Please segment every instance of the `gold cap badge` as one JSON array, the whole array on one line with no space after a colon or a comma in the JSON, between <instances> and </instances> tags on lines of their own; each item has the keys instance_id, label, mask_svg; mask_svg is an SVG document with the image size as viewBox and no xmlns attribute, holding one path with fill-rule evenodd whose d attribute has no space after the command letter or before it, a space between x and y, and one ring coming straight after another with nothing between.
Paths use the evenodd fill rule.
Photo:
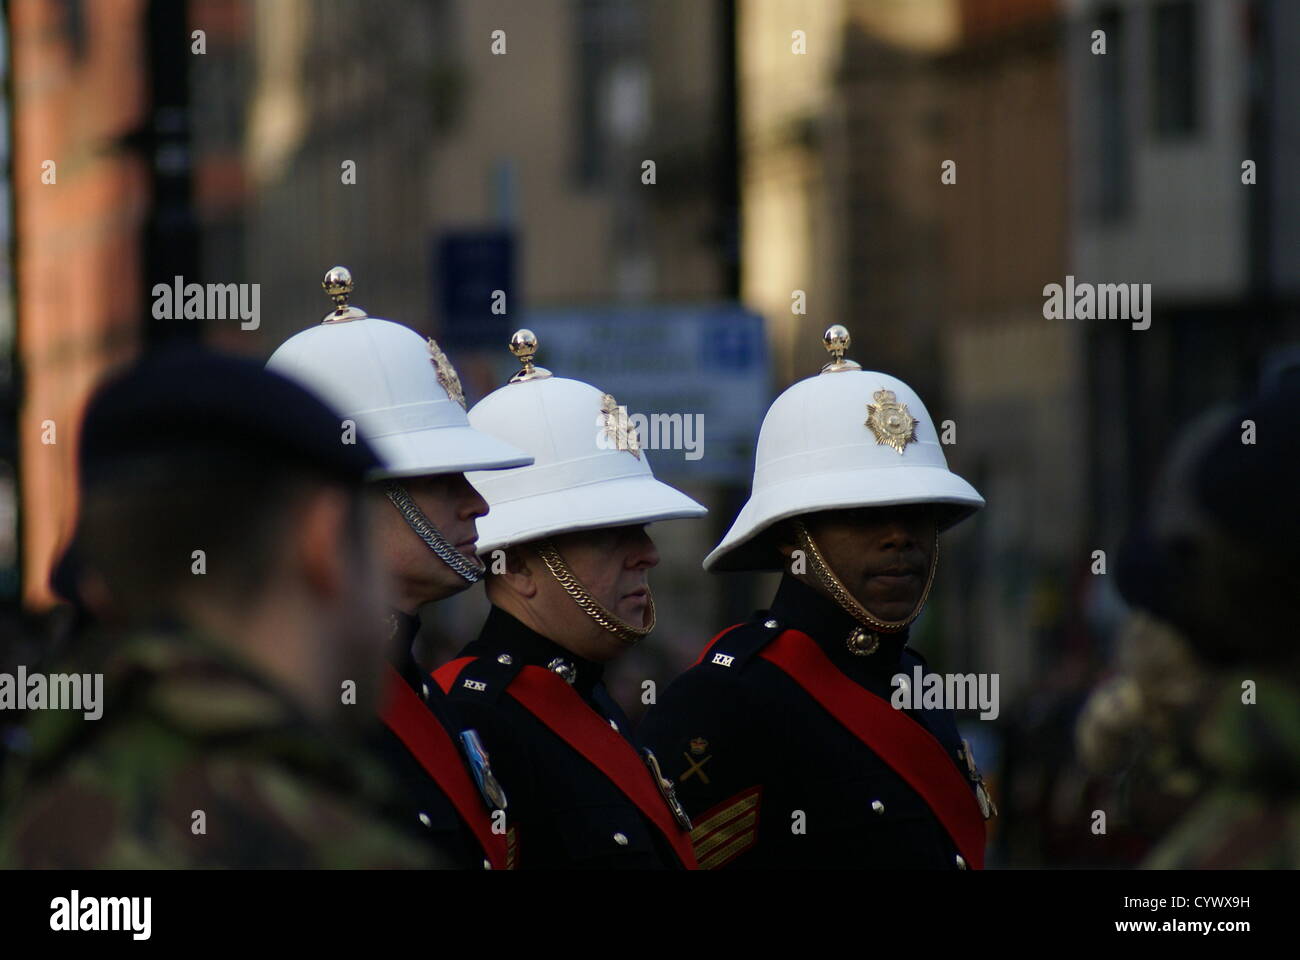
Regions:
<instances>
[{"instance_id":1,"label":"gold cap badge","mask_svg":"<svg viewBox=\"0 0 1300 960\"><path fill-rule=\"evenodd\" d=\"M890 446L901 455L908 443L917 442L915 434L916 421L910 414L905 404L897 402L895 392L882 389L873 394L876 404L867 404L869 415L865 423L875 435L877 443Z\"/></svg>"},{"instance_id":2,"label":"gold cap badge","mask_svg":"<svg viewBox=\"0 0 1300 960\"><path fill-rule=\"evenodd\" d=\"M631 423L625 408L620 407L614 397L607 393L602 396L600 414L605 434L616 449L629 451L639 460L641 456L638 436L635 428Z\"/></svg>"},{"instance_id":3,"label":"gold cap badge","mask_svg":"<svg viewBox=\"0 0 1300 960\"><path fill-rule=\"evenodd\" d=\"M453 365L434 339L430 337L427 341L427 347L431 357L431 362L435 368L438 381L450 398L464 409L467 407L460 379Z\"/></svg>"}]
</instances>

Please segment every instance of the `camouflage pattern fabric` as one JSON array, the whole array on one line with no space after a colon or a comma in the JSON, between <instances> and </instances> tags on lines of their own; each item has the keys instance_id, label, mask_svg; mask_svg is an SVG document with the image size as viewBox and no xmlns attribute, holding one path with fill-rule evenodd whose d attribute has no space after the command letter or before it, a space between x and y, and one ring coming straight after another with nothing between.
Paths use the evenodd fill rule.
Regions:
<instances>
[{"instance_id":1,"label":"camouflage pattern fabric","mask_svg":"<svg viewBox=\"0 0 1300 960\"><path fill-rule=\"evenodd\" d=\"M153 633L104 642L78 670L104 672L103 717L88 721L80 711L43 711L31 717L29 750L11 759L0 805L0 864L7 867L124 868L254 867L354 868L443 866L395 801L401 799L389 773L361 746L361 731L327 729L312 723L298 707L219 646L188 635Z\"/></svg>"},{"instance_id":2,"label":"camouflage pattern fabric","mask_svg":"<svg viewBox=\"0 0 1300 960\"><path fill-rule=\"evenodd\" d=\"M1240 677L1257 677L1256 704L1243 703L1240 683L1230 682L1210 705L1196 740L1199 752L1214 776L1212 788L1153 852L1144 865L1149 868L1300 868L1300 684L1260 673L1241 672Z\"/></svg>"}]
</instances>

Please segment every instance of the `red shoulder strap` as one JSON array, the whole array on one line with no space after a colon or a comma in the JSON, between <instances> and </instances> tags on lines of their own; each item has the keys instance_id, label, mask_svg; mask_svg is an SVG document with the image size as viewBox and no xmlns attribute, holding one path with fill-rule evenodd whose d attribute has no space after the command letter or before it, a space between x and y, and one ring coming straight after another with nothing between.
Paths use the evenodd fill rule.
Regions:
<instances>
[{"instance_id":1,"label":"red shoulder strap","mask_svg":"<svg viewBox=\"0 0 1300 960\"><path fill-rule=\"evenodd\" d=\"M463 657L451 661L432 672L432 676L445 693L450 693L451 688L462 669L468 664L473 662L475 658L471 657Z\"/></svg>"},{"instance_id":2,"label":"red shoulder strap","mask_svg":"<svg viewBox=\"0 0 1300 960\"><path fill-rule=\"evenodd\" d=\"M734 624L718 633L703 650L697 660L692 663L691 667L699 665L705 658L712 649L714 645L726 635L743 624Z\"/></svg>"},{"instance_id":3,"label":"red shoulder strap","mask_svg":"<svg viewBox=\"0 0 1300 960\"><path fill-rule=\"evenodd\" d=\"M462 819L474 833L493 869L507 869L506 836L494 833L479 792L464 765L464 761L448 733L439 721L391 665L387 665L384 705L381 711L381 719L446 794Z\"/></svg>"},{"instance_id":4,"label":"red shoulder strap","mask_svg":"<svg viewBox=\"0 0 1300 960\"><path fill-rule=\"evenodd\" d=\"M966 780L937 739L916 721L847 677L825 655L811 638L796 630L786 630L758 654L781 669L838 722L872 750L923 798L972 868L984 868L985 823L976 800Z\"/></svg>"},{"instance_id":5,"label":"red shoulder strap","mask_svg":"<svg viewBox=\"0 0 1300 960\"><path fill-rule=\"evenodd\" d=\"M510 695L597 768L626 795L662 834L686 869L696 869L697 865L688 833L681 828L671 813L646 764L635 748L584 702L573 688L553 672L534 666L525 666L506 689Z\"/></svg>"}]
</instances>

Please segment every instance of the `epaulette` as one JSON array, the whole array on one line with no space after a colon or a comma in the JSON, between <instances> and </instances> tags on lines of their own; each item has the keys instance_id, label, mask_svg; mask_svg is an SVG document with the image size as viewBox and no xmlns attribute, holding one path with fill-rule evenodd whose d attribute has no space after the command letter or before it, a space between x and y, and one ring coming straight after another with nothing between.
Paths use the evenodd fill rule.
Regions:
<instances>
[{"instance_id":1,"label":"epaulette","mask_svg":"<svg viewBox=\"0 0 1300 960\"><path fill-rule=\"evenodd\" d=\"M784 627L766 611L759 611L752 619L724 631L713 640L696 665L703 668L727 670L738 673L743 669L750 659L782 633Z\"/></svg>"},{"instance_id":2,"label":"epaulette","mask_svg":"<svg viewBox=\"0 0 1300 960\"><path fill-rule=\"evenodd\" d=\"M434 672L434 676L446 690L448 699L459 702L494 705L524 666L523 661L504 655L497 657L480 657L468 660L454 660Z\"/></svg>"}]
</instances>

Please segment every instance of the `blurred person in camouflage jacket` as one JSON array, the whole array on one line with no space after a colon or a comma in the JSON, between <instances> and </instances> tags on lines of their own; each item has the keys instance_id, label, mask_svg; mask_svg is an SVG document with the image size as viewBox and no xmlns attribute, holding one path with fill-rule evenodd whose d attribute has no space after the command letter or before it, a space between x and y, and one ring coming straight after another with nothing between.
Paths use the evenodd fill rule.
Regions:
<instances>
[{"instance_id":1,"label":"blurred person in camouflage jacket","mask_svg":"<svg viewBox=\"0 0 1300 960\"><path fill-rule=\"evenodd\" d=\"M300 387L247 361L188 351L149 357L96 392L87 410L80 448L81 504L73 569L65 565L60 576L98 623L60 668L103 680L96 711L45 709L30 714L25 747L10 763L0 802L0 865L21 867L409 867L442 865L438 856L402 813L400 788L363 745L373 720L388 635L374 629L386 602L367 535L362 481L379 463L365 442L341 442L340 417Z\"/></svg>"},{"instance_id":2,"label":"blurred person in camouflage jacket","mask_svg":"<svg viewBox=\"0 0 1300 960\"><path fill-rule=\"evenodd\" d=\"M1277 384L1233 411L1217 414L1193 428L1170 460L1146 525L1126 544L1119 571L1120 589L1129 603L1177 629L1207 675L1208 692L1197 696L1194 708L1180 711L1203 785L1194 805L1153 851L1144 865L1155 868L1300 868L1300 650L1295 641L1295 625L1300 618L1300 512L1293 497L1300 486L1300 390L1293 384ZM1147 680L1145 702L1168 719L1167 698ZM1189 672L1177 669L1155 687L1186 684Z\"/></svg>"}]
</instances>

